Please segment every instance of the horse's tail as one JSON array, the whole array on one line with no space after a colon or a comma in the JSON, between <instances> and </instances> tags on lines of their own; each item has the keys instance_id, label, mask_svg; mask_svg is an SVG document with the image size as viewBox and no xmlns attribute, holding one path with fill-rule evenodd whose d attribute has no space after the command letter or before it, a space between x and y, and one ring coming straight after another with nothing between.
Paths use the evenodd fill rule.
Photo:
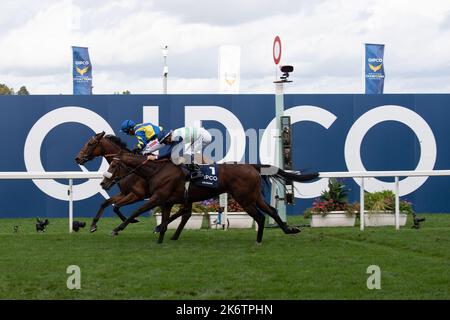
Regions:
<instances>
[{"instance_id":1,"label":"horse's tail","mask_svg":"<svg viewBox=\"0 0 450 320\"><path fill-rule=\"evenodd\" d=\"M270 182L280 185L286 191L286 185L295 182L302 182L309 181L315 179L320 175L316 172L312 173L304 173L301 171L290 171L288 172L274 166L268 165L255 164L253 167L258 170L261 176L261 185L263 190L269 186Z\"/></svg>"},{"instance_id":2,"label":"horse's tail","mask_svg":"<svg viewBox=\"0 0 450 320\"><path fill-rule=\"evenodd\" d=\"M304 173L301 171L285 171L279 168L270 165L258 164L254 164L253 167L259 171L262 176L270 177L284 184L286 181L303 182L312 180L318 177L319 173L316 172L312 173ZM267 181L266 179L263 180Z\"/></svg>"}]
</instances>

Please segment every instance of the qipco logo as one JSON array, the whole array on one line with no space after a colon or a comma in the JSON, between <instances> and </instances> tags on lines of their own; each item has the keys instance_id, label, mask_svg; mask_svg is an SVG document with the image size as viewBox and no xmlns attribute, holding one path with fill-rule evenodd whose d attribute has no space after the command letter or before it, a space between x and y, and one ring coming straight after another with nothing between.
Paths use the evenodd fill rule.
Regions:
<instances>
[{"instance_id":1,"label":"qipco logo","mask_svg":"<svg viewBox=\"0 0 450 320\"><path fill-rule=\"evenodd\" d=\"M37 121L31 129L26 140L24 150L24 160L27 171L33 171L42 172L46 170L43 167L40 154L43 141L49 132L58 125L70 122L80 123L87 126L95 132L99 132L104 131L108 134L114 134L113 130L105 119L93 111L84 108L73 106L67 106L52 111L46 114ZM36 179L32 181L41 191L54 198L61 200L67 200L67 195L68 185L60 183L52 179L46 179L44 180ZM89 198L102 191L97 179L91 179L86 182L73 186L73 195L75 201L82 200ZM109 165L104 158L98 171L107 171Z\"/></svg>"}]
</instances>

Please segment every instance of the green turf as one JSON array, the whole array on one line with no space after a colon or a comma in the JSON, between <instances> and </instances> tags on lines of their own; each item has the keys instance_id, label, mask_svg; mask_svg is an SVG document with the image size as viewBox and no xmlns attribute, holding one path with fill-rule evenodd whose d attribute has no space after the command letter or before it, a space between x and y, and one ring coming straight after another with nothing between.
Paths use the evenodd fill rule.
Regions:
<instances>
[{"instance_id":1,"label":"green turf","mask_svg":"<svg viewBox=\"0 0 450 320\"><path fill-rule=\"evenodd\" d=\"M169 230L164 244L156 245L156 235L151 232L154 226L154 218L143 218L141 223L131 225L116 238L109 236L110 230L120 222L115 218L106 218L100 221L98 233L90 234L87 229L68 235L67 219L52 219L46 234L37 234L34 228L34 219L0 219L0 299L7 299L450 299L450 214L429 214L420 230L412 230L409 223L398 232L392 227L368 228L363 233L357 228L306 228L297 236L284 235L280 229L266 229L262 247L255 246L255 230L185 230L178 242L169 239L173 231ZM81 269L81 290L69 290L66 286L66 267L77 264ZM378 265L381 269L381 290L369 290L366 285L368 265ZM302 217L289 217L289 223L305 223ZM13 225L19 225L19 232L13 233Z\"/></svg>"}]
</instances>

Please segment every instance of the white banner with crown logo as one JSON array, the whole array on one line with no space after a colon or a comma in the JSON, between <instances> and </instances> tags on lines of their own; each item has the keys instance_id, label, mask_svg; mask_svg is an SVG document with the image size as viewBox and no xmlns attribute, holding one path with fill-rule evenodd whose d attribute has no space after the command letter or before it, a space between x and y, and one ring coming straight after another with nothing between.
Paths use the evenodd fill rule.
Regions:
<instances>
[{"instance_id":1,"label":"white banner with crown logo","mask_svg":"<svg viewBox=\"0 0 450 320\"><path fill-rule=\"evenodd\" d=\"M240 60L241 48L238 46L225 45L219 47L219 93L239 93L240 79Z\"/></svg>"}]
</instances>

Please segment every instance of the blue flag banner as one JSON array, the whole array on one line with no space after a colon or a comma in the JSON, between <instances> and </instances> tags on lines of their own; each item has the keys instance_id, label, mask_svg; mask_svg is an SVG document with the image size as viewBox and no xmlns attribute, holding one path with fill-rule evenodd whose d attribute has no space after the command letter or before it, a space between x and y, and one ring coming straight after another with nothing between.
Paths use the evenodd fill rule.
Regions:
<instances>
[{"instance_id":1,"label":"blue flag banner","mask_svg":"<svg viewBox=\"0 0 450 320\"><path fill-rule=\"evenodd\" d=\"M88 95L92 94L92 67L89 56L88 48L82 47L72 47L73 51L73 95Z\"/></svg>"},{"instance_id":2,"label":"blue flag banner","mask_svg":"<svg viewBox=\"0 0 450 320\"><path fill-rule=\"evenodd\" d=\"M385 74L384 69L384 63L383 59L384 55L384 45L378 44L365 44L365 94L383 94Z\"/></svg>"}]
</instances>

